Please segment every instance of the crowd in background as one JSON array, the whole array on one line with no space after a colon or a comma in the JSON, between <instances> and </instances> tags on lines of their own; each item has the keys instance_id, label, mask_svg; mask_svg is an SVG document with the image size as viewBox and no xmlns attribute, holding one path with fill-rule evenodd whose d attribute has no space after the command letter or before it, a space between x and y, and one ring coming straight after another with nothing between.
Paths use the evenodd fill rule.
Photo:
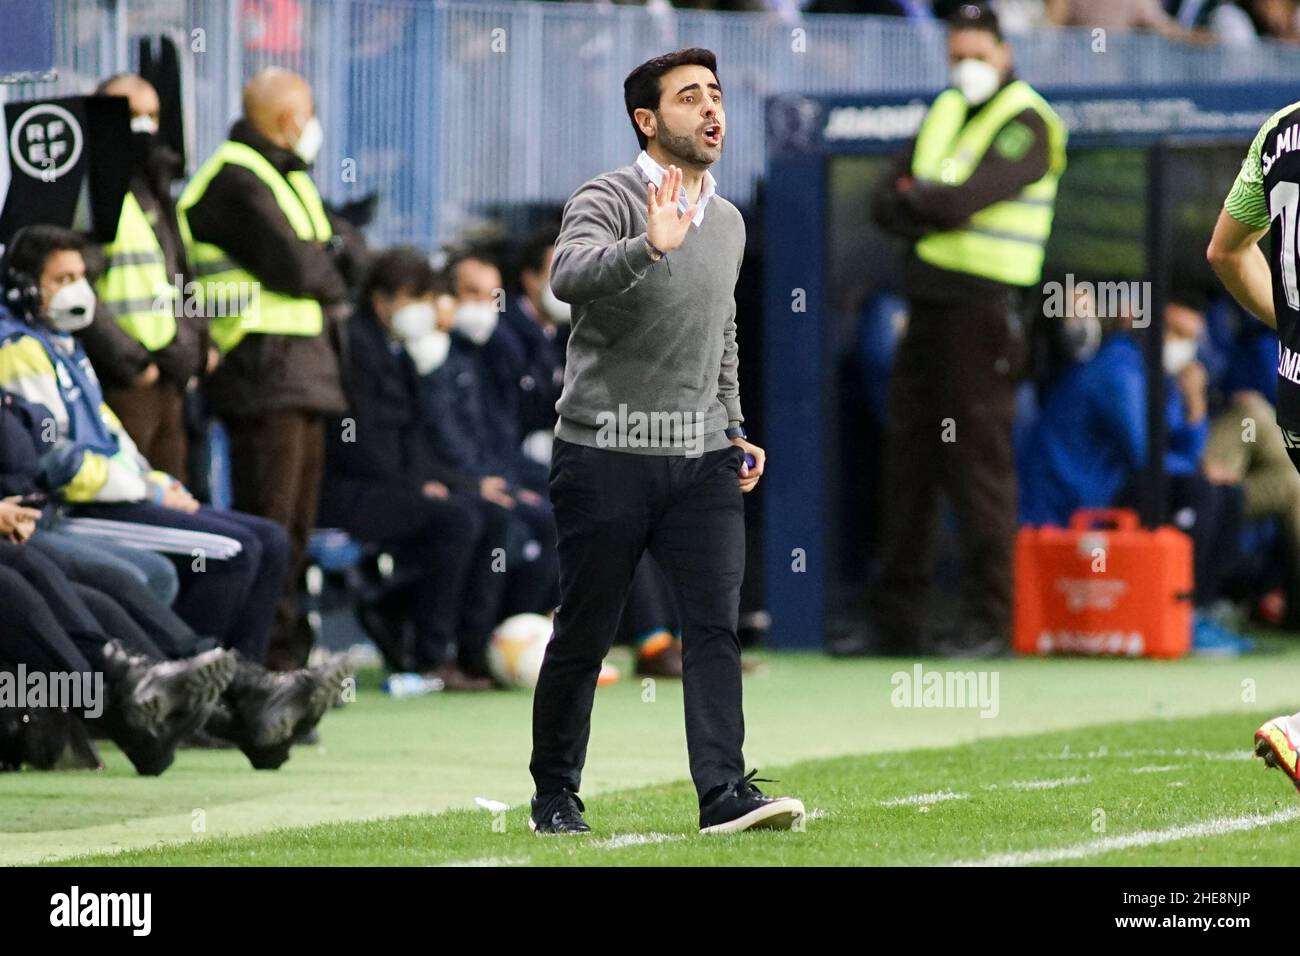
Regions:
<instances>
[{"instance_id":1,"label":"crowd in background","mask_svg":"<svg viewBox=\"0 0 1300 956\"><path fill-rule=\"evenodd\" d=\"M1054 26L1096 28L1119 32L1142 29L1191 42L1247 46L1264 39L1290 43L1300 42L1300 5L1294 0L993 0L992 5L1009 33ZM901 17L917 20L944 20L962 0L597 0L599 6L627 5L667 11L677 9L775 13L790 19L805 14L860 14Z\"/></svg>"},{"instance_id":2,"label":"crowd in background","mask_svg":"<svg viewBox=\"0 0 1300 956\"><path fill-rule=\"evenodd\" d=\"M141 773L162 773L180 745L239 746L258 769L283 764L293 743L305 740L351 677L345 660L310 654L316 633L298 601L317 525L344 530L365 554L388 558L386 573L357 603L355 616L394 670L419 671L449 691L488 690L487 644L498 622L517 613L550 613L558 599L556 535L546 488L556 401L562 388L569 312L547 283L557 226L544 226L517 242L471 243L449 250L369 249L359 227L322 203L307 173L321 137L309 86L295 74L270 69L249 82L231 137L174 198L181 166L159 135L160 100L149 82L130 74L109 78L98 92L126 98L130 106L132 175L115 238L106 244L57 225L30 224L12 237L5 252L0 339L0 565L0 666L109 677L110 706L94 728L119 743ZM648 556L638 574L619 630L636 647L639 673L679 678L681 661L677 610L662 575ZM247 290L260 297L257 310L240 305ZM230 503L219 491L224 469Z\"/></svg>"},{"instance_id":3,"label":"crowd in background","mask_svg":"<svg viewBox=\"0 0 1300 956\"><path fill-rule=\"evenodd\" d=\"M551 613L558 599L557 540L547 489L556 401L563 385L569 310L548 285L557 225L440 250L367 247L364 225L322 202L309 175L323 137L309 84L294 74L272 68L251 79L230 136L179 191L182 165L159 136L160 98L139 76L112 77L97 90L129 101L132 171L116 238L106 244L52 225L29 225L6 248L0 326L0 585L0 665L109 676L112 703L98 729L118 742L142 773L161 773L182 743L240 747L258 769L282 765L295 741L306 740L351 678L345 662L311 655L316 631L299 601L317 527L340 529L370 558L382 554L389 564L356 602L355 617L393 670L420 672L451 692L491 689L486 649L497 624L516 613ZM1195 539L1198 644L1231 646L1234 601L1295 625L1300 609L1300 486L1272 420L1274 338L1234 307L1181 293L1166 310L1167 519ZM1028 524L1065 524L1077 508L1133 504L1146 454L1146 371L1130 317L1102 319L1084 295L1052 332L1057 363L1029 391L1016 422L1020 518ZM648 555L638 570L619 629L644 675L681 676L680 628L671 590ZM206 296L257 286L264 295L256 321L232 307L216 317L184 308L195 282ZM1044 6L1057 23L1103 16L1087 4ZM869 364L872 391L889 376L888 354ZM915 17L939 12L919 3L900 12ZM228 495L213 477L228 470ZM1251 572L1282 568L1275 580ZM1284 560L1251 565L1263 553Z\"/></svg>"},{"instance_id":4,"label":"crowd in background","mask_svg":"<svg viewBox=\"0 0 1300 956\"><path fill-rule=\"evenodd\" d=\"M1291 465L1275 416L1277 333L1246 314L1227 297L1183 285L1166 305L1162 362L1165 372L1165 521L1192 536L1195 567L1195 642L1200 651L1231 653L1250 647L1237 632L1249 622L1295 629L1300 622L1300 476ZM1020 388L1015 427L1018 515L1022 526L1067 526L1077 509L1140 508L1141 483L1148 456L1146 341L1131 312L1111 314L1097 300L1096 285L1081 283L1064 317L1037 320L1028 379ZM872 296L864 311L857 364L873 419L883 419L882 393L897 339L906 324L906 303L890 292Z\"/></svg>"}]
</instances>

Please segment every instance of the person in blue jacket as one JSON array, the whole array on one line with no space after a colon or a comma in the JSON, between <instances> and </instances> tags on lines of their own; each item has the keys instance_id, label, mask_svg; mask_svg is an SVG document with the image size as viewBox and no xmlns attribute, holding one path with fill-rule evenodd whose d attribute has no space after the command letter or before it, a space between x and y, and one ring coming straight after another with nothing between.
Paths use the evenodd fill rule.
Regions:
<instances>
[{"instance_id":1,"label":"person in blue jacket","mask_svg":"<svg viewBox=\"0 0 1300 956\"><path fill-rule=\"evenodd\" d=\"M1049 394L1020 455L1018 474L1020 489L1019 516L1023 524L1065 526L1075 510L1133 504L1136 478L1147 462L1147 385L1142 345L1123 322L1092 358L1068 371ZM1232 563L1243 513L1239 486L1210 482L1202 472L1201 461L1208 435L1206 371L1195 357L1204 326L1203 315L1193 301L1174 300L1166 307L1164 353L1167 441L1165 452L1168 510L1165 518L1193 536L1196 571L1196 604L1205 605L1217 598L1220 581Z\"/></svg>"}]
</instances>

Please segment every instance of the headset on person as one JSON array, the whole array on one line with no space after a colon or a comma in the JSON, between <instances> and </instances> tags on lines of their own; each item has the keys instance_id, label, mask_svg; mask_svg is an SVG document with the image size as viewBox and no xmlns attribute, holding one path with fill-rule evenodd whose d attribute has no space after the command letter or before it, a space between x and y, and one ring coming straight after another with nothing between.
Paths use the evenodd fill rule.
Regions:
<instances>
[{"instance_id":1,"label":"headset on person","mask_svg":"<svg viewBox=\"0 0 1300 956\"><path fill-rule=\"evenodd\" d=\"M40 311L40 290L37 278L12 268L10 264L15 250L19 248L28 233L29 227L24 226L16 230L6 245L3 257L0 261L0 297L6 307L24 317L35 315Z\"/></svg>"}]
</instances>

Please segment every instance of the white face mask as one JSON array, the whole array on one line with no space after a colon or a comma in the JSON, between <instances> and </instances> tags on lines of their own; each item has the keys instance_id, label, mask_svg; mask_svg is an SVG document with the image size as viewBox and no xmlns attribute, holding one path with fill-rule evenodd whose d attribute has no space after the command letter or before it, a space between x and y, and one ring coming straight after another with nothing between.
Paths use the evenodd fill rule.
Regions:
<instances>
[{"instance_id":1,"label":"white face mask","mask_svg":"<svg viewBox=\"0 0 1300 956\"><path fill-rule=\"evenodd\" d=\"M410 341L433 331L436 317L434 306L428 302L411 302L395 311L391 317L392 329L395 337L403 341Z\"/></svg>"},{"instance_id":2,"label":"white face mask","mask_svg":"<svg viewBox=\"0 0 1300 956\"><path fill-rule=\"evenodd\" d=\"M476 345L482 346L490 339L497 325L498 313L492 304L488 302L462 303L456 310L453 317L454 327L468 338Z\"/></svg>"},{"instance_id":3,"label":"white face mask","mask_svg":"<svg viewBox=\"0 0 1300 956\"><path fill-rule=\"evenodd\" d=\"M557 324L569 324L571 320L571 305L557 298L548 282L543 287L541 295L541 307L544 314L549 320Z\"/></svg>"},{"instance_id":4,"label":"white face mask","mask_svg":"<svg viewBox=\"0 0 1300 956\"><path fill-rule=\"evenodd\" d=\"M981 105L996 93L1001 83L1001 74L997 68L981 60L970 58L958 61L951 69L951 85L958 90L971 105Z\"/></svg>"},{"instance_id":5,"label":"white face mask","mask_svg":"<svg viewBox=\"0 0 1300 956\"><path fill-rule=\"evenodd\" d=\"M81 330L92 323L96 301L95 292L86 279L82 278L61 288L52 296L46 309L47 322L59 332L69 333Z\"/></svg>"},{"instance_id":6,"label":"white face mask","mask_svg":"<svg viewBox=\"0 0 1300 956\"><path fill-rule=\"evenodd\" d=\"M1177 375L1195 359L1199 344L1193 339L1179 337L1177 338L1166 338L1163 344L1162 355L1163 367L1168 375Z\"/></svg>"},{"instance_id":7,"label":"white face mask","mask_svg":"<svg viewBox=\"0 0 1300 956\"><path fill-rule=\"evenodd\" d=\"M314 115L305 123L292 151L307 164L313 163L318 155L324 139L323 128L318 118Z\"/></svg>"},{"instance_id":8,"label":"white face mask","mask_svg":"<svg viewBox=\"0 0 1300 956\"><path fill-rule=\"evenodd\" d=\"M1066 319L1063 331L1064 340L1072 358L1077 362L1084 362L1091 358L1099 349L1103 336L1101 321L1092 315L1078 314L1074 318Z\"/></svg>"},{"instance_id":9,"label":"white face mask","mask_svg":"<svg viewBox=\"0 0 1300 956\"><path fill-rule=\"evenodd\" d=\"M448 333L435 329L420 336L407 340L403 345L414 363L419 374L426 375L440 367L446 360L450 346L450 337Z\"/></svg>"},{"instance_id":10,"label":"white face mask","mask_svg":"<svg viewBox=\"0 0 1300 956\"><path fill-rule=\"evenodd\" d=\"M158 133L158 123L149 115L138 115L132 117L130 121L130 129L132 133L154 134Z\"/></svg>"}]
</instances>

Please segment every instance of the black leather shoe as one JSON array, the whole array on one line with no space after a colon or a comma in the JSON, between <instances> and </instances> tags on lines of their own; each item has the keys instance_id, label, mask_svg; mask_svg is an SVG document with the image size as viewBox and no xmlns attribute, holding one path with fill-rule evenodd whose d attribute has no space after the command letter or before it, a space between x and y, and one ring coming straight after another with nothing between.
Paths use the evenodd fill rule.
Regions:
<instances>
[{"instance_id":1,"label":"black leather shoe","mask_svg":"<svg viewBox=\"0 0 1300 956\"><path fill-rule=\"evenodd\" d=\"M590 833L591 829L582 816L585 807L577 795L566 788L546 798L536 794L532 799L529 826L532 831L539 834L556 834L573 835Z\"/></svg>"},{"instance_id":2,"label":"black leather shoe","mask_svg":"<svg viewBox=\"0 0 1300 956\"><path fill-rule=\"evenodd\" d=\"M933 640L931 652L936 656L966 659L998 659L1012 656L1010 641L1007 633L983 627L956 628Z\"/></svg>"},{"instance_id":3,"label":"black leather shoe","mask_svg":"<svg viewBox=\"0 0 1300 956\"><path fill-rule=\"evenodd\" d=\"M828 635L825 645L826 654L833 657L909 657L922 656L924 652L926 635L921 627L910 633L904 633L898 630L884 627L872 619L854 627L840 629Z\"/></svg>"},{"instance_id":4,"label":"black leather shoe","mask_svg":"<svg viewBox=\"0 0 1300 956\"><path fill-rule=\"evenodd\" d=\"M757 771L752 771L738 781L713 789L702 803L700 813L700 833L733 833L753 828L768 829L800 829L806 816L802 801L791 797L767 797L753 782Z\"/></svg>"}]
</instances>

